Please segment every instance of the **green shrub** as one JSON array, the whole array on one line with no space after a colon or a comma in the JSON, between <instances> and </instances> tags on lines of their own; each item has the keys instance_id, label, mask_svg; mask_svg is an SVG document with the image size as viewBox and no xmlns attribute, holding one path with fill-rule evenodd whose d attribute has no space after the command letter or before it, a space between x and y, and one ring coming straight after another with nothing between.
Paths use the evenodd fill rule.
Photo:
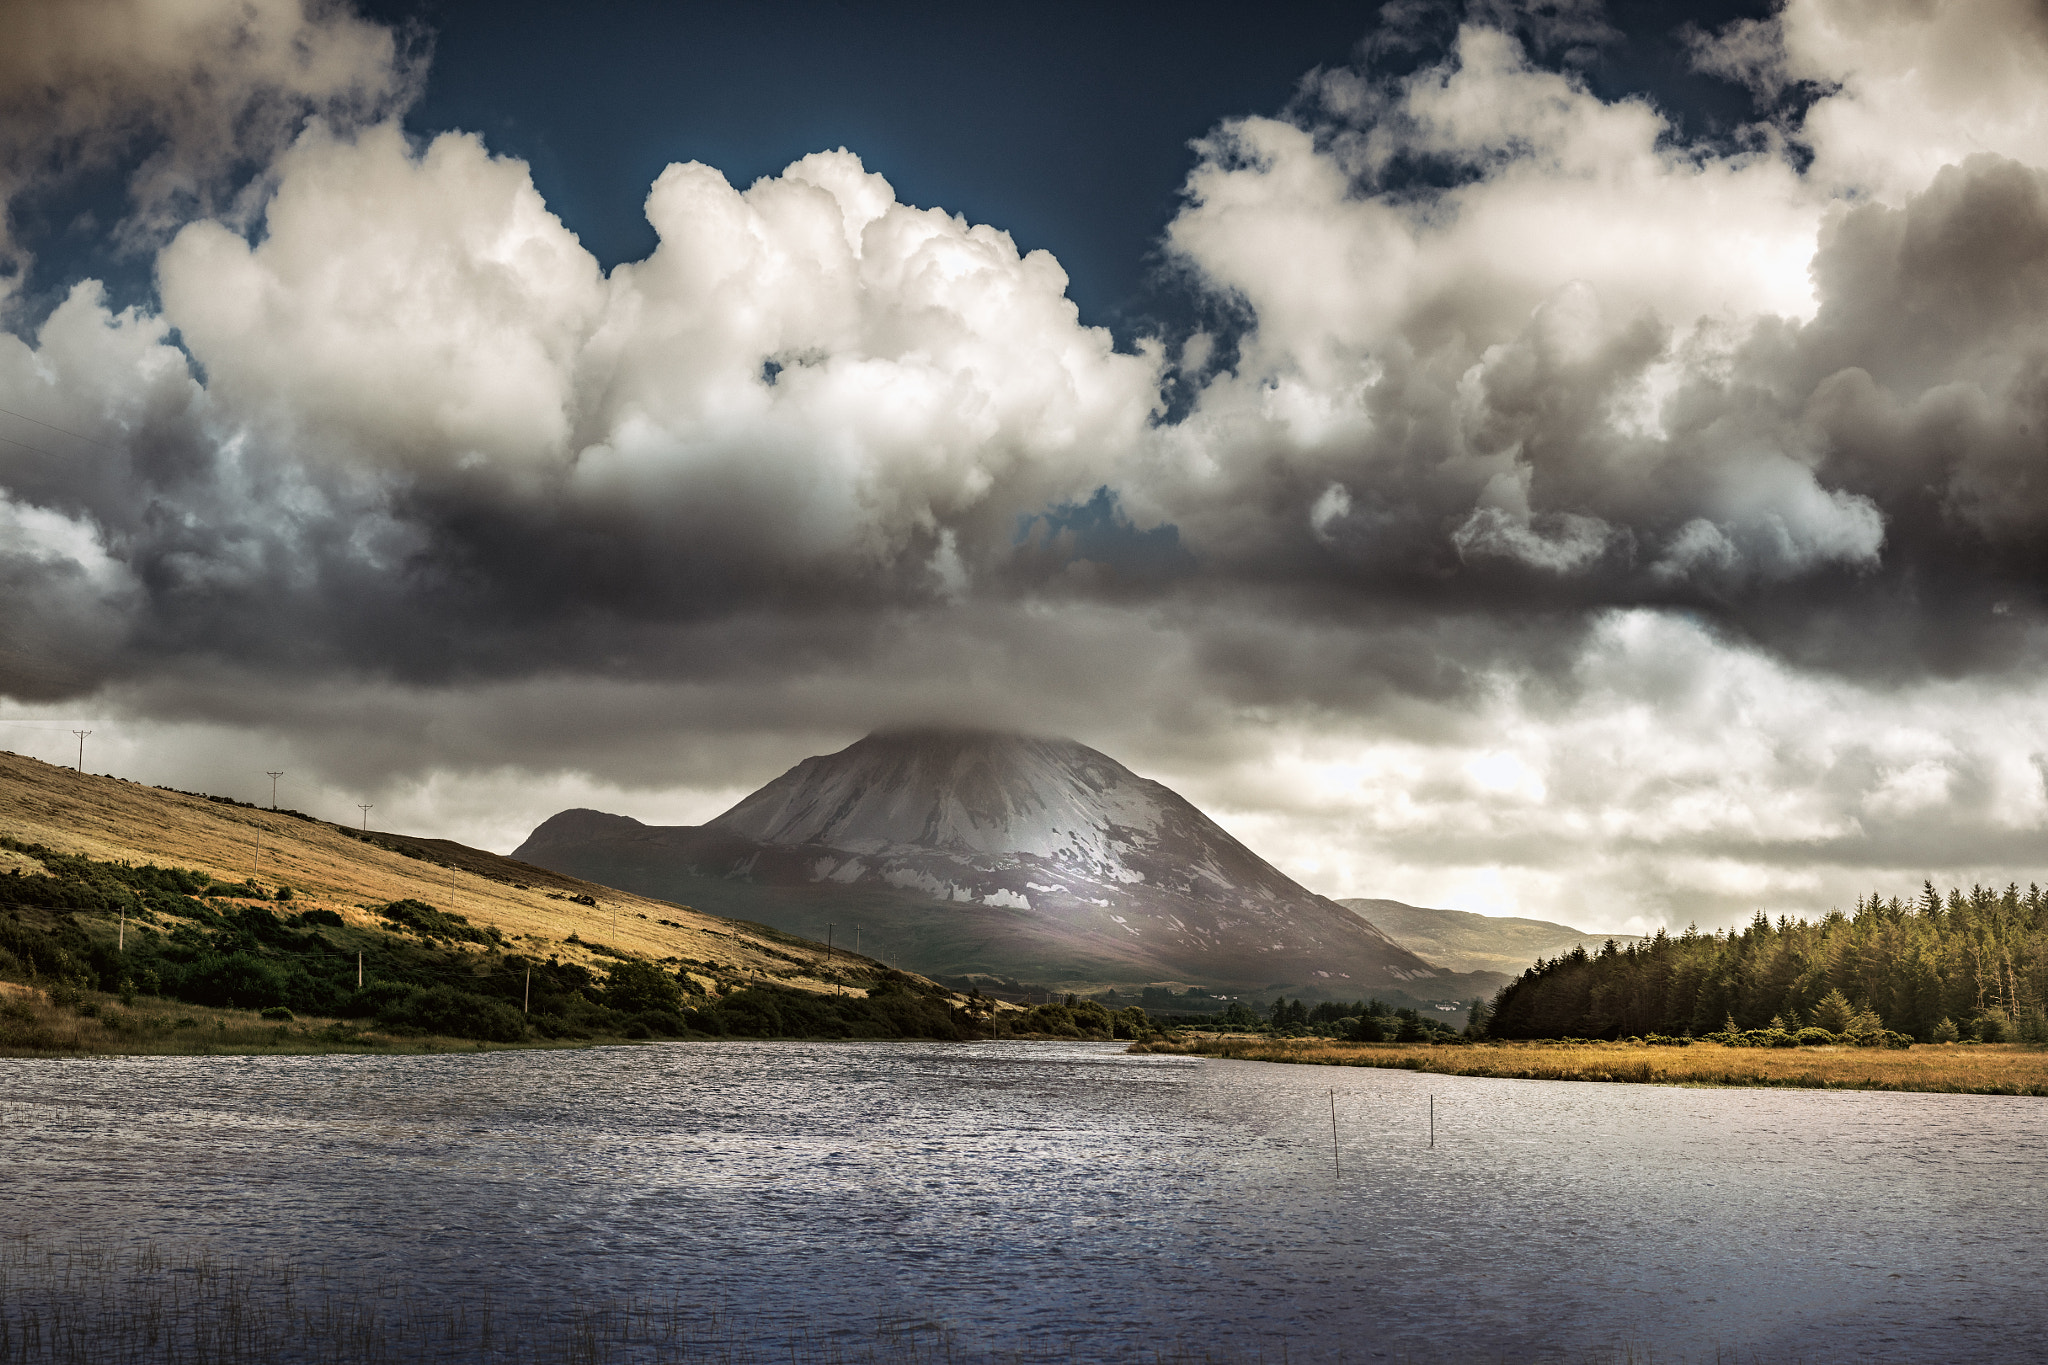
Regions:
<instances>
[{"instance_id":1,"label":"green shrub","mask_svg":"<svg viewBox=\"0 0 2048 1365\"><path fill-rule=\"evenodd\" d=\"M1339 1022L1349 1024L1349 1030L1344 1036L1355 1042L1375 1043L1388 1041L1391 1035L1387 1020L1377 1015L1368 1014Z\"/></svg>"},{"instance_id":2,"label":"green shrub","mask_svg":"<svg viewBox=\"0 0 2048 1365\"><path fill-rule=\"evenodd\" d=\"M1824 1028L1816 1027L1808 1027L1800 1030L1795 1036L1798 1046L1826 1046L1835 1045L1840 1042L1838 1035Z\"/></svg>"},{"instance_id":3,"label":"green shrub","mask_svg":"<svg viewBox=\"0 0 2048 1365\"><path fill-rule=\"evenodd\" d=\"M1909 1035L1881 1028L1869 1029L1847 1035L1842 1041L1861 1047L1882 1047L1896 1049L1911 1047L1913 1040Z\"/></svg>"},{"instance_id":4,"label":"green shrub","mask_svg":"<svg viewBox=\"0 0 2048 1365\"><path fill-rule=\"evenodd\" d=\"M1077 1002L1070 1007L1076 1026L1084 1031L1099 1032L1114 1036L1114 1017L1111 1011L1099 1001L1083 999Z\"/></svg>"},{"instance_id":5,"label":"green shrub","mask_svg":"<svg viewBox=\"0 0 2048 1365\"><path fill-rule=\"evenodd\" d=\"M1937 1043L1953 1043L1959 1041L1961 1035L1958 1027L1953 1020L1947 1017L1942 1017L1932 1031L1932 1039Z\"/></svg>"},{"instance_id":6,"label":"green shrub","mask_svg":"<svg viewBox=\"0 0 2048 1365\"><path fill-rule=\"evenodd\" d=\"M1222 1012L1217 1021L1221 1027L1233 1030L1244 1030L1256 1028L1261 1022L1255 1012L1242 1000L1233 1000L1229 1006Z\"/></svg>"},{"instance_id":7,"label":"green shrub","mask_svg":"<svg viewBox=\"0 0 2048 1365\"><path fill-rule=\"evenodd\" d=\"M260 1016L263 1020L277 1022L294 1022L296 1017L290 1009L282 1005L278 1005L261 1009Z\"/></svg>"},{"instance_id":8,"label":"green shrub","mask_svg":"<svg viewBox=\"0 0 2048 1365\"><path fill-rule=\"evenodd\" d=\"M464 916L451 912L442 912L418 900L408 898L391 902L377 911L381 918L423 938L446 941L475 943L485 945L502 942L502 935L495 929L479 929L471 925Z\"/></svg>"},{"instance_id":9,"label":"green shrub","mask_svg":"<svg viewBox=\"0 0 2048 1365\"><path fill-rule=\"evenodd\" d=\"M1800 1045L1796 1035L1780 1029L1755 1029L1743 1031L1725 1031L1705 1036L1728 1047L1794 1047Z\"/></svg>"},{"instance_id":10,"label":"green shrub","mask_svg":"<svg viewBox=\"0 0 2048 1365\"><path fill-rule=\"evenodd\" d=\"M391 1029L509 1043L525 1036L525 1022L519 1010L500 1001L442 984L425 989L411 988L378 1011L377 1022Z\"/></svg>"},{"instance_id":11,"label":"green shrub","mask_svg":"<svg viewBox=\"0 0 2048 1365\"><path fill-rule=\"evenodd\" d=\"M630 959L617 962L609 971L602 998L605 1006L632 1015L655 1013L678 1016L682 1008L682 990L675 976L650 962Z\"/></svg>"},{"instance_id":12,"label":"green shrub","mask_svg":"<svg viewBox=\"0 0 2048 1365\"><path fill-rule=\"evenodd\" d=\"M649 1010L636 1015L629 1027L643 1030L645 1035L672 1038L682 1037L690 1030L680 1013L654 1010Z\"/></svg>"}]
</instances>

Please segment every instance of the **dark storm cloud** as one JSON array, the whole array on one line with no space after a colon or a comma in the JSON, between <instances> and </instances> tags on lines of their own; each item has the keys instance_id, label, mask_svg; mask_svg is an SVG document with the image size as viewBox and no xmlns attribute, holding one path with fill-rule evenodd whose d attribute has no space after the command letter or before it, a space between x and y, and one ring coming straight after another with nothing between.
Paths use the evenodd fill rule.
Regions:
<instances>
[{"instance_id":1,"label":"dark storm cloud","mask_svg":"<svg viewBox=\"0 0 2048 1365\"><path fill-rule=\"evenodd\" d=\"M520 169L459 138L417 153L393 134L310 134L278 164L259 246L202 222L163 255L164 316L95 317L89 292L54 317L8 393L22 412L66 417L95 443L5 455L14 499L88 527L119 583L83 611L71 602L93 575L38 544L16 550L17 616L25 640L45 615L122 620L69 650L25 649L14 688L48 696L196 653L278 672L348 670L424 682L516 676L583 658L654 677L693 671L658 643L665 629L737 614L786 619L791 654L817 658L834 620L1052 590L1059 600L1150 584L1161 600L1265 590L1283 619L1296 601L1354 597L1392 630L1439 615L1549 622L1569 640L1601 609L1675 607L1819 666L1947 669L2011 658L2036 618L2042 512L2034 462L2047 205L2038 171L1989 155L1947 168L1919 195L1844 211L1816 243L1810 320L1740 310L1686 316L1700 291L1653 277L1695 242L1814 221L1784 166L1687 160L1646 104L1604 104L1484 26L1464 28L1442 64L1369 89L1355 73L1327 72L1303 126L1248 119L1211 139L1173 239L1198 282L1249 305L1256 339L1176 423L1154 424L1167 371L1155 353L1121 357L1075 319L1056 265L983 228L902 207L849 157L817 157L741 196L703 168L672 168L648 200L663 249L606 280L542 205ZM354 43L342 56L287 68L300 86L365 99L403 87L391 44L329 16L315 35ZM1651 270L1574 269L1566 200L1599 212L1627 201L1612 249L1647 254ZM1466 162L1481 174L1434 196L1373 189L1375 169L1411 152ZM1600 37L1598 14L1567 6L1529 19L1566 46ZM167 145L222 143L215 124L160 99ZM1520 216L1522 261L1488 258L1487 216ZM259 64L229 99L289 104ZM61 100L48 116L55 144L79 118ZM1718 194L1725 221L1674 219ZM167 322L206 379L183 373ZM1424 687L1443 670L1395 669ZM1410 278L1377 281L1405 254Z\"/></svg>"},{"instance_id":2,"label":"dark storm cloud","mask_svg":"<svg viewBox=\"0 0 2048 1365\"><path fill-rule=\"evenodd\" d=\"M1729 74L1779 69L1805 93L1735 153L1685 144L1646 99L1601 100L1572 74L1607 37L1588 6L1469 12L1446 50L1399 75L1318 71L1288 117L1228 121L1203 140L1166 245L1179 275L1242 328L1117 347L1078 317L1059 263L992 228L905 204L850 151L820 152L742 190L701 164L670 166L646 198L658 250L607 274L551 213L522 166L457 133L419 144L373 116L411 88L400 44L342 11L259 6L250 23L303 27L298 58L241 72L206 118L160 61L50 28L48 68L135 65L133 113L193 168L264 158L259 214L245 220L138 182L137 203L190 217L155 257L161 306L117 311L83 283L26 338L0 338L0 688L28 702L94 697L165 725L265 727L331 774L600 770L625 783L694 782L789 739L934 720L1063 732L1243 779L1243 725L1417 749L1363 761L1336 804L1372 826L1337 837L1539 865L1629 765L1670 768L1611 849L1681 846L1702 865L1783 839L1836 859L1949 799L1955 810L2031 809L2039 783L1995 756L2035 732L2003 695L2039 657L2048 501L2048 156L2030 123L1993 118L2048 65L2005 62L1971 157L1903 130L1882 101L1914 88L1886 33L1850 34L1839 6L1808 0L1772 22L1699 38L1702 60ZM58 99L9 164L82 156L82 116ZM1882 706L1958 677L1991 688L1943 728ZM1817 716L1883 713L1881 741L1838 734L1799 765L1779 755ZM1588 717L1600 709L1668 724L1669 742L1601 739ZM1707 756L1730 724L1778 737L1713 778ZM1965 53L1998 37L1944 9L1927 41ZM1883 143L1926 175L1855 179Z\"/></svg>"},{"instance_id":3,"label":"dark storm cloud","mask_svg":"<svg viewBox=\"0 0 2048 1365\"><path fill-rule=\"evenodd\" d=\"M782 622L790 659L821 659L847 618L1025 597L1202 600L1268 593L1263 614L1316 626L1295 604L1347 600L1396 633L1454 616L1479 668L1541 627L1571 643L1603 609L1681 609L1809 664L1848 670L1947 670L2015 659L2036 620L2042 509L2033 466L2047 205L2039 171L1990 155L1947 168L1916 196L1843 210L1811 247L1812 316L1780 318L1753 280L1711 313L1687 313L1745 267L1782 267L1785 231L1817 223L1816 200L1781 163L1687 157L1646 104L1604 104L1485 26L1464 28L1443 63L1372 87L1357 73L1325 72L1302 123L1227 124L1206 146L1173 240L1196 281L1247 306L1254 331L1178 420L1161 422L1162 352L1123 356L1076 320L1056 264L987 229L902 206L849 156L817 156L741 195L705 168L671 168L648 199L662 249L607 279L547 212L520 168L459 137L417 151L389 130L342 138L315 128L278 162L258 244L202 221L163 253L164 315L105 316L81 293L14 360L13 405L92 439L2 455L16 502L73 520L107 561L97 569L36 542L15 551L16 611L21 639L47 639L46 616L102 621L78 645L17 651L15 691L57 696L193 654L286 675L339 670L425 683L522 676L578 659L653 678L725 667L664 648L667 632L734 615ZM1376 171L1412 153L1465 162L1477 177L1436 193L1374 189ZM352 93L399 88L392 49L346 29L357 47L326 84ZM1696 246L1746 234L1760 239L1682 281L1657 277ZM1606 258L1565 240L1574 216L1612 212ZM1401 686L1457 688L1454 664L1372 670ZM1277 649L1258 668L1276 690L1322 690L1310 671L1282 680ZM1595 14L1538 13L1543 23L1598 37Z\"/></svg>"},{"instance_id":4,"label":"dark storm cloud","mask_svg":"<svg viewBox=\"0 0 2048 1365\"><path fill-rule=\"evenodd\" d=\"M1849 671L1956 670L2013 662L2039 624L2048 513L2041 454L2048 429L2048 174L1987 154L1946 169L1902 206L1863 204L1833 222L1812 261L1819 306L1811 321L1766 319L1674 346L1671 327L1646 314L1611 319L1590 292L1569 288L1540 305L1523 330L1484 349L1455 343L1452 357L1394 355L1354 437L1295 460L1269 459L1230 511L1229 549L1242 572L1317 575L1376 601L1407 600L1432 611L1575 612L1639 606L1687 610L1802 661ZM1651 432L1616 422L1616 407L1662 372L1669 383Z\"/></svg>"}]
</instances>

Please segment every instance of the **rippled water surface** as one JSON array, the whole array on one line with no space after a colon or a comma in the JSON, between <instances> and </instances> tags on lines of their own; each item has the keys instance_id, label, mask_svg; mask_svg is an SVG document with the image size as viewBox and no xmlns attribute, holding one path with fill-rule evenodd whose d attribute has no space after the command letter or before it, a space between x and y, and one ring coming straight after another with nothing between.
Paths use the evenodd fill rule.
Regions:
<instances>
[{"instance_id":1,"label":"rippled water surface","mask_svg":"<svg viewBox=\"0 0 2048 1365\"><path fill-rule=\"evenodd\" d=\"M34 1240L207 1245L224 1258L294 1257L369 1284L536 1298L568 1291L682 1294L732 1312L758 1338L889 1320L941 1322L980 1347L1109 1360L1167 1343L1309 1360L1405 1355L1516 1358L1629 1345L1669 1360L1735 1350L1769 1359L2042 1359L2048 1322L2048 1104L2029 1098L1721 1090L1503 1081L1124 1055L1119 1045L722 1043L461 1056L0 1061L0 1221Z\"/></svg>"}]
</instances>

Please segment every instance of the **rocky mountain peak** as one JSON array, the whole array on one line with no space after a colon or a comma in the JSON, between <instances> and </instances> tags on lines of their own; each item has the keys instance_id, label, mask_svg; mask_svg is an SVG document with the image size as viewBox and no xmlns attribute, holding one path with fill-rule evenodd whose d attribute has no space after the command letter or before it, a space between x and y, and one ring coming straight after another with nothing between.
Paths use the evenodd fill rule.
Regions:
<instances>
[{"instance_id":1,"label":"rocky mountain peak","mask_svg":"<svg viewBox=\"0 0 2048 1365\"><path fill-rule=\"evenodd\" d=\"M1172 806L1201 817L1166 788L1138 777L1112 759L1075 741L989 731L929 729L875 733L834 754L809 758L715 819L708 826L771 845L817 845L863 853L919 849L987 855L1030 855L1108 871L1122 862L1120 851L1133 838L1158 834Z\"/></svg>"}]
</instances>

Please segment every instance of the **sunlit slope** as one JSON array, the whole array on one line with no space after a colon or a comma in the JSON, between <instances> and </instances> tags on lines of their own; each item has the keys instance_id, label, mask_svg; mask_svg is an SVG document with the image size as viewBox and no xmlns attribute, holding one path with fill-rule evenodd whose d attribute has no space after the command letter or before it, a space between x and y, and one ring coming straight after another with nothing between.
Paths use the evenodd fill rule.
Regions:
<instances>
[{"instance_id":1,"label":"sunlit slope","mask_svg":"<svg viewBox=\"0 0 2048 1365\"><path fill-rule=\"evenodd\" d=\"M566 941L570 935L650 958L678 957L721 964L737 975L825 989L828 957L823 946L762 926L744 924L561 874L447 841L410 838L372 830L364 837L333 824L74 771L0 752L0 835L106 861L150 862L196 869L232 881L251 879L267 889L290 886L299 908L332 908L353 926L377 927L381 921L361 908L409 897L464 916L477 926L493 926L509 937L529 935L544 941L547 951L599 965L609 960ZM832 958L841 972L859 969L863 961L843 952Z\"/></svg>"}]
</instances>

